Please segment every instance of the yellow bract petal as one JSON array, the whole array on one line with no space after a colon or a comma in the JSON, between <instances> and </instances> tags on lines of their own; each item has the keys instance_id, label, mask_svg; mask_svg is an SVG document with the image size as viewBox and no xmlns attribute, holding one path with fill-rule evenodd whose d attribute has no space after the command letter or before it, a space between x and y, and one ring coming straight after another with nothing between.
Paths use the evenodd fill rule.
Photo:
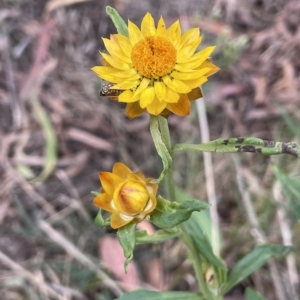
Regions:
<instances>
[{"instance_id":1,"label":"yellow bract petal","mask_svg":"<svg viewBox=\"0 0 300 300\"><path fill-rule=\"evenodd\" d=\"M189 115L190 111L190 102L187 96L187 95L184 94L179 96L181 97L177 103L168 103L167 108L168 109L175 114L180 116L184 116Z\"/></svg>"},{"instance_id":2,"label":"yellow bract petal","mask_svg":"<svg viewBox=\"0 0 300 300\"><path fill-rule=\"evenodd\" d=\"M149 79L145 77L144 77L141 82L137 89L136 90L134 94L135 97L139 97L140 93L144 91L148 86L150 82L150 79Z\"/></svg>"},{"instance_id":3,"label":"yellow bract petal","mask_svg":"<svg viewBox=\"0 0 300 300\"><path fill-rule=\"evenodd\" d=\"M174 103L178 102L178 101L180 97L178 93L174 91L169 88L167 88L167 92L166 94L165 101L169 103Z\"/></svg>"},{"instance_id":4,"label":"yellow bract petal","mask_svg":"<svg viewBox=\"0 0 300 300\"><path fill-rule=\"evenodd\" d=\"M105 193L101 194L100 194L94 199L93 203L97 206L109 212L116 212L117 210L117 209L114 203L112 198L109 194Z\"/></svg>"},{"instance_id":5,"label":"yellow bract petal","mask_svg":"<svg viewBox=\"0 0 300 300\"><path fill-rule=\"evenodd\" d=\"M178 47L178 49L180 49L184 46L190 43L192 43L199 38L199 32L200 34L199 28L192 28L187 31L181 36L180 41Z\"/></svg>"},{"instance_id":6,"label":"yellow bract petal","mask_svg":"<svg viewBox=\"0 0 300 300\"><path fill-rule=\"evenodd\" d=\"M114 164L113 169L113 173L118 176L124 179L126 179L128 174L132 173L132 171L124 164L120 162L118 162Z\"/></svg>"},{"instance_id":7,"label":"yellow bract petal","mask_svg":"<svg viewBox=\"0 0 300 300\"><path fill-rule=\"evenodd\" d=\"M173 85L176 89L175 91L178 93L189 93L191 90L192 89L188 86L182 81L177 79L173 79Z\"/></svg>"},{"instance_id":8,"label":"yellow bract petal","mask_svg":"<svg viewBox=\"0 0 300 300\"><path fill-rule=\"evenodd\" d=\"M174 71L172 72L171 76L176 79L183 80L190 80L198 78L203 76L210 71L210 68L204 68L192 72L186 73ZM174 81L173 79L173 83L174 85Z\"/></svg>"},{"instance_id":9,"label":"yellow bract petal","mask_svg":"<svg viewBox=\"0 0 300 300\"><path fill-rule=\"evenodd\" d=\"M141 93L140 100L140 104L141 108L144 108L151 104L155 97L155 94L154 87L148 87Z\"/></svg>"},{"instance_id":10,"label":"yellow bract petal","mask_svg":"<svg viewBox=\"0 0 300 300\"><path fill-rule=\"evenodd\" d=\"M163 101L159 101L159 100L156 96L155 98L150 105L149 104L146 108L148 112L149 113L156 116L160 114L165 108L167 104L167 102Z\"/></svg>"},{"instance_id":11,"label":"yellow bract petal","mask_svg":"<svg viewBox=\"0 0 300 300\"><path fill-rule=\"evenodd\" d=\"M129 64L115 57L110 56L107 54L100 52L104 59L113 67L114 67L119 70L125 70L130 69L130 68Z\"/></svg>"},{"instance_id":12,"label":"yellow bract petal","mask_svg":"<svg viewBox=\"0 0 300 300\"><path fill-rule=\"evenodd\" d=\"M154 20L150 13L148 12L144 17L141 24L141 31L144 37L152 36L156 34L156 30Z\"/></svg>"},{"instance_id":13,"label":"yellow bract petal","mask_svg":"<svg viewBox=\"0 0 300 300\"><path fill-rule=\"evenodd\" d=\"M102 186L106 193L113 197L114 192L119 185L120 184L123 182L123 179L120 177L112 173L108 172L100 172L100 174L99 175Z\"/></svg>"},{"instance_id":14,"label":"yellow bract petal","mask_svg":"<svg viewBox=\"0 0 300 300\"><path fill-rule=\"evenodd\" d=\"M152 178L148 178L147 181L148 181L147 184L147 188L150 194L152 194L156 195L158 188L158 184L154 184L150 183L148 183L154 179Z\"/></svg>"},{"instance_id":15,"label":"yellow bract petal","mask_svg":"<svg viewBox=\"0 0 300 300\"><path fill-rule=\"evenodd\" d=\"M133 173L129 174L128 175L128 179L129 181L138 182L138 183L143 185L146 189L146 183L145 179L140 178L137 174Z\"/></svg>"},{"instance_id":16,"label":"yellow bract petal","mask_svg":"<svg viewBox=\"0 0 300 300\"><path fill-rule=\"evenodd\" d=\"M154 194L151 194L149 195L150 197L146 207L145 208L143 212L144 214L148 214L154 210L156 208L157 204L157 200Z\"/></svg>"},{"instance_id":17,"label":"yellow bract petal","mask_svg":"<svg viewBox=\"0 0 300 300\"><path fill-rule=\"evenodd\" d=\"M128 79L133 80L133 78L135 79L139 79L140 77L140 76L134 68L132 68L128 70L119 71L115 69L114 68L114 73L112 75L119 78L124 79Z\"/></svg>"},{"instance_id":18,"label":"yellow bract petal","mask_svg":"<svg viewBox=\"0 0 300 300\"><path fill-rule=\"evenodd\" d=\"M166 35L167 33L166 26L163 18L161 17L160 17L157 28L157 34L160 35Z\"/></svg>"},{"instance_id":19,"label":"yellow bract petal","mask_svg":"<svg viewBox=\"0 0 300 300\"><path fill-rule=\"evenodd\" d=\"M140 171L136 172L134 174L139 177L142 181L145 181L145 177L143 173Z\"/></svg>"},{"instance_id":20,"label":"yellow bract petal","mask_svg":"<svg viewBox=\"0 0 300 300\"><path fill-rule=\"evenodd\" d=\"M178 45L176 44L179 43L180 38L181 34L181 29L180 24L178 19L176 22L175 22L168 28L167 32L168 38L169 36L170 41L172 41L174 45Z\"/></svg>"},{"instance_id":21,"label":"yellow bract petal","mask_svg":"<svg viewBox=\"0 0 300 300\"><path fill-rule=\"evenodd\" d=\"M141 32L137 26L133 23L130 21L128 21L128 26L129 38L132 46L133 46L138 42L144 38L143 34Z\"/></svg>"},{"instance_id":22,"label":"yellow bract petal","mask_svg":"<svg viewBox=\"0 0 300 300\"><path fill-rule=\"evenodd\" d=\"M125 54L130 58L131 58L132 46L130 41L128 37L118 34L116 34L115 37L116 38L118 42L120 47Z\"/></svg>"},{"instance_id":23,"label":"yellow bract petal","mask_svg":"<svg viewBox=\"0 0 300 300\"><path fill-rule=\"evenodd\" d=\"M139 102L135 102L131 103L128 103L126 107L126 114L130 120L131 119L132 119L139 116L145 112L146 110L147 109L142 109L139 104Z\"/></svg>"},{"instance_id":24,"label":"yellow bract petal","mask_svg":"<svg viewBox=\"0 0 300 300\"><path fill-rule=\"evenodd\" d=\"M192 56L195 52L197 48L201 41L201 37L195 39L194 43L192 43L188 45L184 46L178 51L177 56L177 57L182 59L184 58L186 59Z\"/></svg>"},{"instance_id":25,"label":"yellow bract petal","mask_svg":"<svg viewBox=\"0 0 300 300\"><path fill-rule=\"evenodd\" d=\"M107 50L112 56L116 56L117 58L122 60L127 63L130 64L132 63L131 58L127 57L120 47L119 44L111 40L104 38L102 38L102 39Z\"/></svg>"},{"instance_id":26,"label":"yellow bract petal","mask_svg":"<svg viewBox=\"0 0 300 300\"><path fill-rule=\"evenodd\" d=\"M116 72L116 69L111 67L101 66L94 66L94 67L90 69L98 75L98 76L102 76L102 74L112 74Z\"/></svg>"},{"instance_id":27,"label":"yellow bract petal","mask_svg":"<svg viewBox=\"0 0 300 300\"><path fill-rule=\"evenodd\" d=\"M140 81L138 80L123 80L123 81L111 87L111 89L118 89L122 90L135 88L136 87L140 84Z\"/></svg>"},{"instance_id":28,"label":"yellow bract petal","mask_svg":"<svg viewBox=\"0 0 300 300\"><path fill-rule=\"evenodd\" d=\"M187 93L191 91L191 88L181 81L180 81L176 79L171 80L170 76L165 76L164 78L163 76L163 81L166 85L169 88L174 91L178 93Z\"/></svg>"},{"instance_id":29,"label":"yellow bract petal","mask_svg":"<svg viewBox=\"0 0 300 300\"><path fill-rule=\"evenodd\" d=\"M163 101L166 95L167 89L165 83L164 83L160 81L155 81L154 85L155 93L157 97L160 101Z\"/></svg>"},{"instance_id":30,"label":"yellow bract petal","mask_svg":"<svg viewBox=\"0 0 300 300\"><path fill-rule=\"evenodd\" d=\"M93 71L101 78L108 81L112 83L118 83L123 81L123 79L115 77L111 71L112 70L114 70L115 73L116 71L117 70L110 67L96 66L98 67L93 67L92 70Z\"/></svg>"},{"instance_id":31,"label":"yellow bract petal","mask_svg":"<svg viewBox=\"0 0 300 300\"><path fill-rule=\"evenodd\" d=\"M164 76L163 79L162 77L163 81L167 87L175 91L175 89L173 85L173 83L169 75L166 75L168 76Z\"/></svg>"},{"instance_id":32,"label":"yellow bract petal","mask_svg":"<svg viewBox=\"0 0 300 300\"><path fill-rule=\"evenodd\" d=\"M208 77L214 74L220 70L220 68L215 65L208 59L203 63L201 64L201 68L207 67L212 69L206 74L204 75L207 77Z\"/></svg>"},{"instance_id":33,"label":"yellow bract petal","mask_svg":"<svg viewBox=\"0 0 300 300\"><path fill-rule=\"evenodd\" d=\"M207 81L207 77L204 76L193 80L188 80L184 81L186 85L187 85L191 88L193 89L194 88L198 87Z\"/></svg>"},{"instance_id":34,"label":"yellow bract petal","mask_svg":"<svg viewBox=\"0 0 300 300\"><path fill-rule=\"evenodd\" d=\"M134 97L134 92L133 92L130 90L125 90L125 91L121 93L118 97L118 101L121 102L130 103L135 102L140 99L137 99L139 98Z\"/></svg>"},{"instance_id":35,"label":"yellow bract petal","mask_svg":"<svg viewBox=\"0 0 300 300\"><path fill-rule=\"evenodd\" d=\"M188 59L189 60L184 61L180 61L180 63L184 63L197 61L202 63L202 62L206 61L215 48L215 46L210 46L198 52Z\"/></svg>"},{"instance_id":36,"label":"yellow bract petal","mask_svg":"<svg viewBox=\"0 0 300 300\"><path fill-rule=\"evenodd\" d=\"M131 216L127 216L121 213L112 213L111 218L110 224L113 229L117 229L123 226L124 226L129 223L135 218Z\"/></svg>"}]
</instances>

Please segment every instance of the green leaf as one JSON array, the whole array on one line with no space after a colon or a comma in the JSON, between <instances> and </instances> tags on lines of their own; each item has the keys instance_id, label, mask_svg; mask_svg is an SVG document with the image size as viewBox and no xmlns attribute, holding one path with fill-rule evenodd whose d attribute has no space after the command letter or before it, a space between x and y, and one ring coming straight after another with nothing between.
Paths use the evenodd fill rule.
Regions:
<instances>
[{"instance_id":1,"label":"green leaf","mask_svg":"<svg viewBox=\"0 0 300 300\"><path fill-rule=\"evenodd\" d=\"M57 158L57 139L55 130L48 115L44 109L39 102L37 97L35 93L32 93L31 98L30 98L34 113L36 117L42 128L45 141L46 145L45 146L45 164L42 171L36 178L31 181L33 182L42 182L46 180L50 175L54 169L56 164Z\"/></svg>"},{"instance_id":2,"label":"green leaf","mask_svg":"<svg viewBox=\"0 0 300 300\"><path fill-rule=\"evenodd\" d=\"M115 9L109 6L106 7L106 12L109 16L113 22L116 28L118 33L123 35L127 37L129 36L128 31L127 25L123 19Z\"/></svg>"},{"instance_id":3,"label":"green leaf","mask_svg":"<svg viewBox=\"0 0 300 300\"><path fill-rule=\"evenodd\" d=\"M231 272L228 278L227 282L223 287L221 292L223 296L227 292L234 286L265 264L267 260L272 257L281 256L285 256L290 253L294 249L291 247L280 245L272 245L266 244L264 245L260 245L254 248L254 250L242 258L236 265Z\"/></svg>"},{"instance_id":4,"label":"green leaf","mask_svg":"<svg viewBox=\"0 0 300 300\"><path fill-rule=\"evenodd\" d=\"M102 227L107 225L102 215L102 211L100 208L99 211L94 221L94 222L98 227Z\"/></svg>"},{"instance_id":5,"label":"green leaf","mask_svg":"<svg viewBox=\"0 0 300 300\"><path fill-rule=\"evenodd\" d=\"M246 300L268 300L264 297L259 293L253 289L248 287L247 289L246 287Z\"/></svg>"},{"instance_id":6,"label":"green leaf","mask_svg":"<svg viewBox=\"0 0 300 300\"><path fill-rule=\"evenodd\" d=\"M134 223L130 223L118 229L117 235L119 239L121 245L123 249L126 260L124 264L124 267L126 274L128 265L133 258L133 252L135 245L136 241L135 243L136 224Z\"/></svg>"},{"instance_id":7,"label":"green leaf","mask_svg":"<svg viewBox=\"0 0 300 300\"><path fill-rule=\"evenodd\" d=\"M152 180L152 183L157 183L161 182L172 163L172 158L167 148L162 139L162 138L161 134L159 130L159 126L158 117L151 115L150 116L150 131L157 151L162 160L163 166L163 170L160 175L158 179L154 180Z\"/></svg>"},{"instance_id":8,"label":"green leaf","mask_svg":"<svg viewBox=\"0 0 300 300\"><path fill-rule=\"evenodd\" d=\"M297 179L287 176L279 171L278 168L274 166L273 169L274 173L276 177L280 182L283 190L287 197L289 201L290 208L292 212L296 217L299 221L300 217L300 181Z\"/></svg>"},{"instance_id":9,"label":"green leaf","mask_svg":"<svg viewBox=\"0 0 300 300\"><path fill-rule=\"evenodd\" d=\"M157 226L161 228L168 229L172 228L181 223L189 219L192 213L192 212L207 209L211 206L204 202L198 200L192 199L194 200L188 200L180 203L176 202L171 202L165 199L158 195L157 202L157 206L155 210L151 213L150 218L151 222Z\"/></svg>"},{"instance_id":10,"label":"green leaf","mask_svg":"<svg viewBox=\"0 0 300 300\"><path fill-rule=\"evenodd\" d=\"M207 237L203 232L200 226L195 219L198 218L193 215L198 213L194 213L190 219L184 223L185 232L187 232L191 237L198 251L206 260L208 262L213 266L216 268L219 268L225 271L227 270L226 266L224 264L218 257L214 255L211 245L208 238ZM218 280L218 282L223 282L221 276ZM222 277L226 276L222 270ZM217 273L216 275L220 272L215 272Z\"/></svg>"},{"instance_id":11,"label":"green leaf","mask_svg":"<svg viewBox=\"0 0 300 300\"><path fill-rule=\"evenodd\" d=\"M169 292L158 292L143 290L139 290L127 293L126 293L121 296L116 300L184 300L205 300L205 299L201 293L183 292L177 292L173 291Z\"/></svg>"},{"instance_id":12,"label":"green leaf","mask_svg":"<svg viewBox=\"0 0 300 300\"><path fill-rule=\"evenodd\" d=\"M100 193L97 191L91 191L91 195L92 193L96 198Z\"/></svg>"},{"instance_id":13,"label":"green leaf","mask_svg":"<svg viewBox=\"0 0 300 300\"><path fill-rule=\"evenodd\" d=\"M192 218L196 221L201 228L203 232L206 236L210 244L211 244L211 240L212 234L211 235L212 229L212 223L210 217L209 210L204 210L206 211L203 211L192 214ZM176 187L176 195L177 199L187 199L190 197L183 190L178 187ZM221 249L222 247L222 238L219 234L218 239L218 243L219 241L218 248Z\"/></svg>"},{"instance_id":14,"label":"green leaf","mask_svg":"<svg viewBox=\"0 0 300 300\"><path fill-rule=\"evenodd\" d=\"M179 236L180 232L176 230L158 230L152 235L148 235L146 231L137 231L136 234L136 242L137 244L154 243L159 243L169 239L175 238L175 237Z\"/></svg>"}]
</instances>

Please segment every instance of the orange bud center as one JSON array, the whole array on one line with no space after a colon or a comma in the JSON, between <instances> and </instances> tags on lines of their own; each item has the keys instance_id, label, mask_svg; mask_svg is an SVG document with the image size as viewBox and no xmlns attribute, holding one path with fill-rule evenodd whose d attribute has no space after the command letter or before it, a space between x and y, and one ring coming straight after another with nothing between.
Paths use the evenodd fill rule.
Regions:
<instances>
[{"instance_id":1,"label":"orange bud center","mask_svg":"<svg viewBox=\"0 0 300 300\"><path fill-rule=\"evenodd\" d=\"M118 192L116 196L116 204L119 211L125 214L130 215L134 215L142 212L146 205L149 199L149 194L146 187L140 183L133 181L126 181L121 187Z\"/></svg>"},{"instance_id":2,"label":"orange bud center","mask_svg":"<svg viewBox=\"0 0 300 300\"><path fill-rule=\"evenodd\" d=\"M139 42L134 45L131 56L133 64L140 74L148 78L152 78L156 79L163 76L169 74L172 70L176 62L176 56L177 52L175 48L171 42L166 38L162 36L151 36L139 41Z\"/></svg>"}]
</instances>

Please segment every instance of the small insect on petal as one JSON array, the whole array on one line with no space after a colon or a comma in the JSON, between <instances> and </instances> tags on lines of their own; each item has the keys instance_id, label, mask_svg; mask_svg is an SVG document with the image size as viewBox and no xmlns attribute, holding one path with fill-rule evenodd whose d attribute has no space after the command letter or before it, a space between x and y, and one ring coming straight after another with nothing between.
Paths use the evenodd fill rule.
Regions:
<instances>
[{"instance_id":1,"label":"small insect on petal","mask_svg":"<svg viewBox=\"0 0 300 300\"><path fill-rule=\"evenodd\" d=\"M105 97L117 97L124 91L116 89L112 89L110 88L114 85L113 83L105 82L102 84L102 88L100 92L100 96Z\"/></svg>"}]
</instances>

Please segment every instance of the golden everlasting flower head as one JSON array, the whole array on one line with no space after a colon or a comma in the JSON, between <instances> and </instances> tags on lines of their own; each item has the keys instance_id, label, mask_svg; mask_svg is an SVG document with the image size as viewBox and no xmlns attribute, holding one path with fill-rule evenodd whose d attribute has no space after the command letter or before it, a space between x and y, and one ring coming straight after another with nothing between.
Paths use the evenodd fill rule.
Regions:
<instances>
[{"instance_id":1,"label":"golden everlasting flower head","mask_svg":"<svg viewBox=\"0 0 300 300\"><path fill-rule=\"evenodd\" d=\"M111 213L111 219L110 224L112 228L117 229L133 221L138 223L145 219L146 216L154 210L157 204L157 201L155 196L159 185L150 183L153 178L145 178L143 174L140 172L133 173L127 166L119 162L114 165L112 172L100 172L99 175L102 186L102 192L94 200L95 205Z\"/></svg>"},{"instance_id":2,"label":"golden everlasting flower head","mask_svg":"<svg viewBox=\"0 0 300 300\"><path fill-rule=\"evenodd\" d=\"M113 84L109 89L122 91L118 97L118 101L127 103L126 112L129 118L134 118L146 111L153 115L167 115L171 112L180 116L187 116L190 111L190 101L202 96L199 86L207 81L207 77L217 72L219 68L208 59L215 47L208 47L196 53L202 38L198 28L190 29L182 35L180 24L178 20L167 29L164 21L161 17L156 28L153 18L149 12L143 18L140 29L128 20L128 27L129 37L119 34L114 34L111 39L102 38L109 54L101 53L104 59L103 66L95 66L92 70L101 78Z\"/></svg>"}]
</instances>

